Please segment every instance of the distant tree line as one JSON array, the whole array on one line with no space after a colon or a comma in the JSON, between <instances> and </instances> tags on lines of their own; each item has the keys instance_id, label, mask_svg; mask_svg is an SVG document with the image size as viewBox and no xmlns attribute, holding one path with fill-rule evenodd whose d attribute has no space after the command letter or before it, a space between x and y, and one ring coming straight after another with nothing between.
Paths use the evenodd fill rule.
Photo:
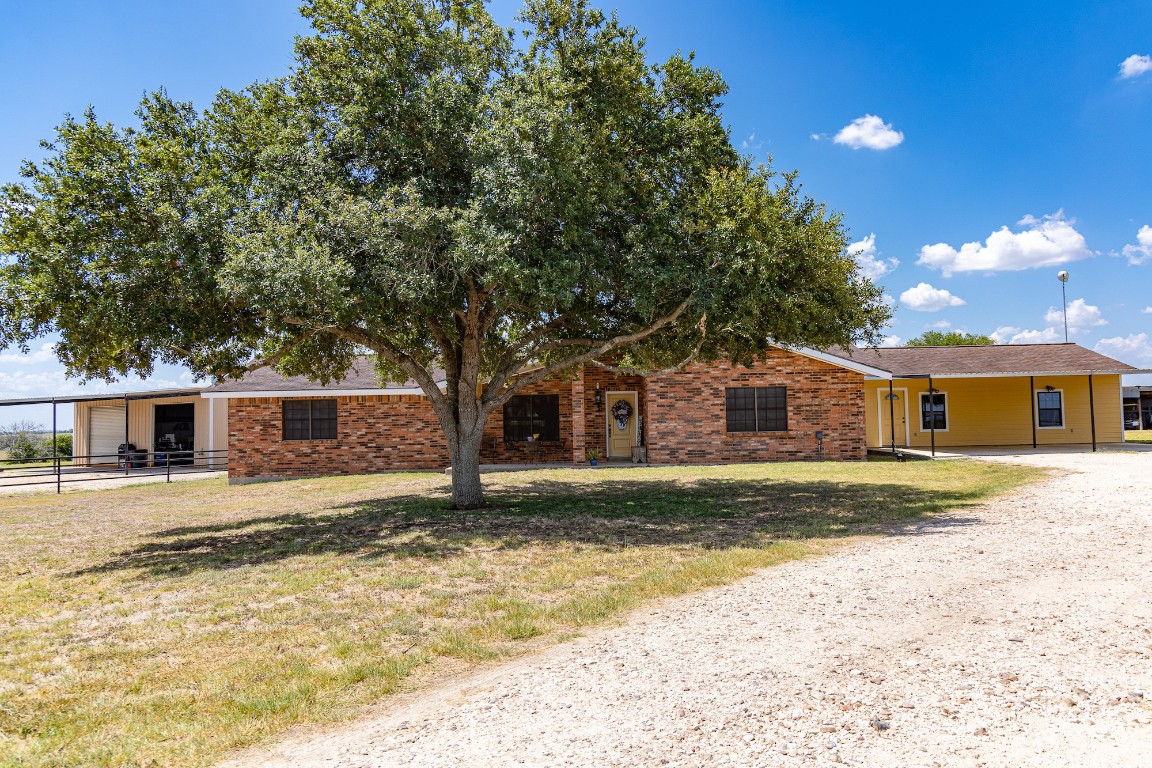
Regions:
<instances>
[{"instance_id":1,"label":"distant tree line","mask_svg":"<svg viewBox=\"0 0 1152 768\"><path fill-rule=\"evenodd\" d=\"M959 331L942 332L930 330L908 341L905 345L910 347L929 346L983 346L995 344L995 340L990 336L981 334L971 334Z\"/></svg>"},{"instance_id":2,"label":"distant tree line","mask_svg":"<svg viewBox=\"0 0 1152 768\"><path fill-rule=\"evenodd\" d=\"M0 452L5 453L9 460L18 461L26 461L39 458L71 457L73 450L73 436L70 432L57 434L54 441L51 433L47 432L42 425L29 421L19 421L6 425L0 425Z\"/></svg>"}]
</instances>

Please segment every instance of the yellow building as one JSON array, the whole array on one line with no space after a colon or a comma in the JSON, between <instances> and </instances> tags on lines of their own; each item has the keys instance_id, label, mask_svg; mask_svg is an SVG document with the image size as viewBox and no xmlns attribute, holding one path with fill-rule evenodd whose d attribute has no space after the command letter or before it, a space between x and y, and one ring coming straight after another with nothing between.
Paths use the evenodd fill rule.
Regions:
<instances>
[{"instance_id":1,"label":"yellow building","mask_svg":"<svg viewBox=\"0 0 1152 768\"><path fill-rule=\"evenodd\" d=\"M838 353L891 373L891 378L868 377L865 382L866 439L869 447L945 448L959 446L1029 446L1113 443L1123 442L1121 375L1146 372L1071 343L1055 344L859 349Z\"/></svg>"}]
</instances>

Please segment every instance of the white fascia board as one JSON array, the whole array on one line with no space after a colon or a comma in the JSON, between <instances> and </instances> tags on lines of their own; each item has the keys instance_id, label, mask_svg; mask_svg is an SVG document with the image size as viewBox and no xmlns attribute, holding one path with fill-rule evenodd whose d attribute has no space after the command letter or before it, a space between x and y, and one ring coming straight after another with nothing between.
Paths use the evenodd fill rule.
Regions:
<instances>
[{"instance_id":1,"label":"white fascia board","mask_svg":"<svg viewBox=\"0 0 1152 768\"><path fill-rule=\"evenodd\" d=\"M843 368L861 373L871 378L887 380L893 378L892 374L888 371L861 363L845 358L808 348L798 347L790 347L782 345L775 345L782 349L823 362Z\"/></svg>"},{"instance_id":2,"label":"white fascia board","mask_svg":"<svg viewBox=\"0 0 1152 768\"><path fill-rule=\"evenodd\" d=\"M1032 371L989 373L951 374L931 374L932 379L999 378L1005 378L1029 376L1041 377L1046 376L1128 375L1152 373L1152 370L1142 370L1114 371L1104 370L1082 371ZM916 374L914 375L893 375L890 377L897 380L914 379L926 379L929 374Z\"/></svg>"},{"instance_id":3,"label":"white fascia board","mask_svg":"<svg viewBox=\"0 0 1152 768\"><path fill-rule=\"evenodd\" d=\"M202 392L201 397L208 399L286 398L301 397L347 397L370 396L405 395L426 395L420 387L408 387L406 388L344 389L283 390ZM439 384L441 390L445 388L445 384Z\"/></svg>"}]
</instances>

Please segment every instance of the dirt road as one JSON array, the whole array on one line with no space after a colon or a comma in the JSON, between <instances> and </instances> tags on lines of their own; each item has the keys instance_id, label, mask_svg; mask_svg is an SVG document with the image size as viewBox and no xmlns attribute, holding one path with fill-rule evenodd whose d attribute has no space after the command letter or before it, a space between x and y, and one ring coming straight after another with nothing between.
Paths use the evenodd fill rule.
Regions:
<instances>
[{"instance_id":1,"label":"dirt road","mask_svg":"<svg viewBox=\"0 0 1152 768\"><path fill-rule=\"evenodd\" d=\"M1033 458L1031 462L1063 467L1056 477L1010 497L917 525L880 540L869 540L820 559L792 563L724 588L669 602L628 622L523 660L451 683L415 699L395 702L374 719L242 757L231 766L624 766L805 765L910 766L1152 766L1152 454L1111 453Z\"/></svg>"}]
</instances>

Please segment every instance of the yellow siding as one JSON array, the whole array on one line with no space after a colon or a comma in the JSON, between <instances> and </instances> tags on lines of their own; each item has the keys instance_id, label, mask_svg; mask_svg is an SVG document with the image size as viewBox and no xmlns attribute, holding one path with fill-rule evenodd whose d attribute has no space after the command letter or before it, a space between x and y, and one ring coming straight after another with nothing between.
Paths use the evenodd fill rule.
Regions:
<instances>
[{"instance_id":1,"label":"yellow siding","mask_svg":"<svg viewBox=\"0 0 1152 768\"><path fill-rule=\"evenodd\" d=\"M182 397L135 400L128 400L128 441L142 450L154 451L154 408L156 404L172 404L195 403L195 442L198 450L207 448L209 432L208 421L208 402L199 396ZM124 407L125 402L122 398L74 403L74 454L84 455L89 453L89 410L94 407ZM216 442L226 444L226 425L223 440L219 434L213 436ZM108 458L94 461L108 463ZM226 410L217 405L217 411ZM79 464L87 463L80 459Z\"/></svg>"},{"instance_id":2,"label":"yellow siding","mask_svg":"<svg viewBox=\"0 0 1152 768\"><path fill-rule=\"evenodd\" d=\"M946 395L948 427L946 431L936 430L936 446L1032 445L1033 436L1032 394L1028 376L1015 377L961 378L934 378L933 387ZM1035 376L1035 390L1051 386L1063 391L1064 411L1064 427L1057 429L1036 429L1036 444L1089 443L1092 438L1088 380L1086 376ZM1120 442L1122 438L1120 375L1100 375L1092 377L1097 442ZM920 394L928 392L928 381L921 379L897 379L893 385L908 390L910 446L927 448L931 442L930 432L922 429L919 413ZM878 392L888 393L888 382L870 380L865 382L867 439L870 447L886 444L888 439L880 440Z\"/></svg>"}]
</instances>

